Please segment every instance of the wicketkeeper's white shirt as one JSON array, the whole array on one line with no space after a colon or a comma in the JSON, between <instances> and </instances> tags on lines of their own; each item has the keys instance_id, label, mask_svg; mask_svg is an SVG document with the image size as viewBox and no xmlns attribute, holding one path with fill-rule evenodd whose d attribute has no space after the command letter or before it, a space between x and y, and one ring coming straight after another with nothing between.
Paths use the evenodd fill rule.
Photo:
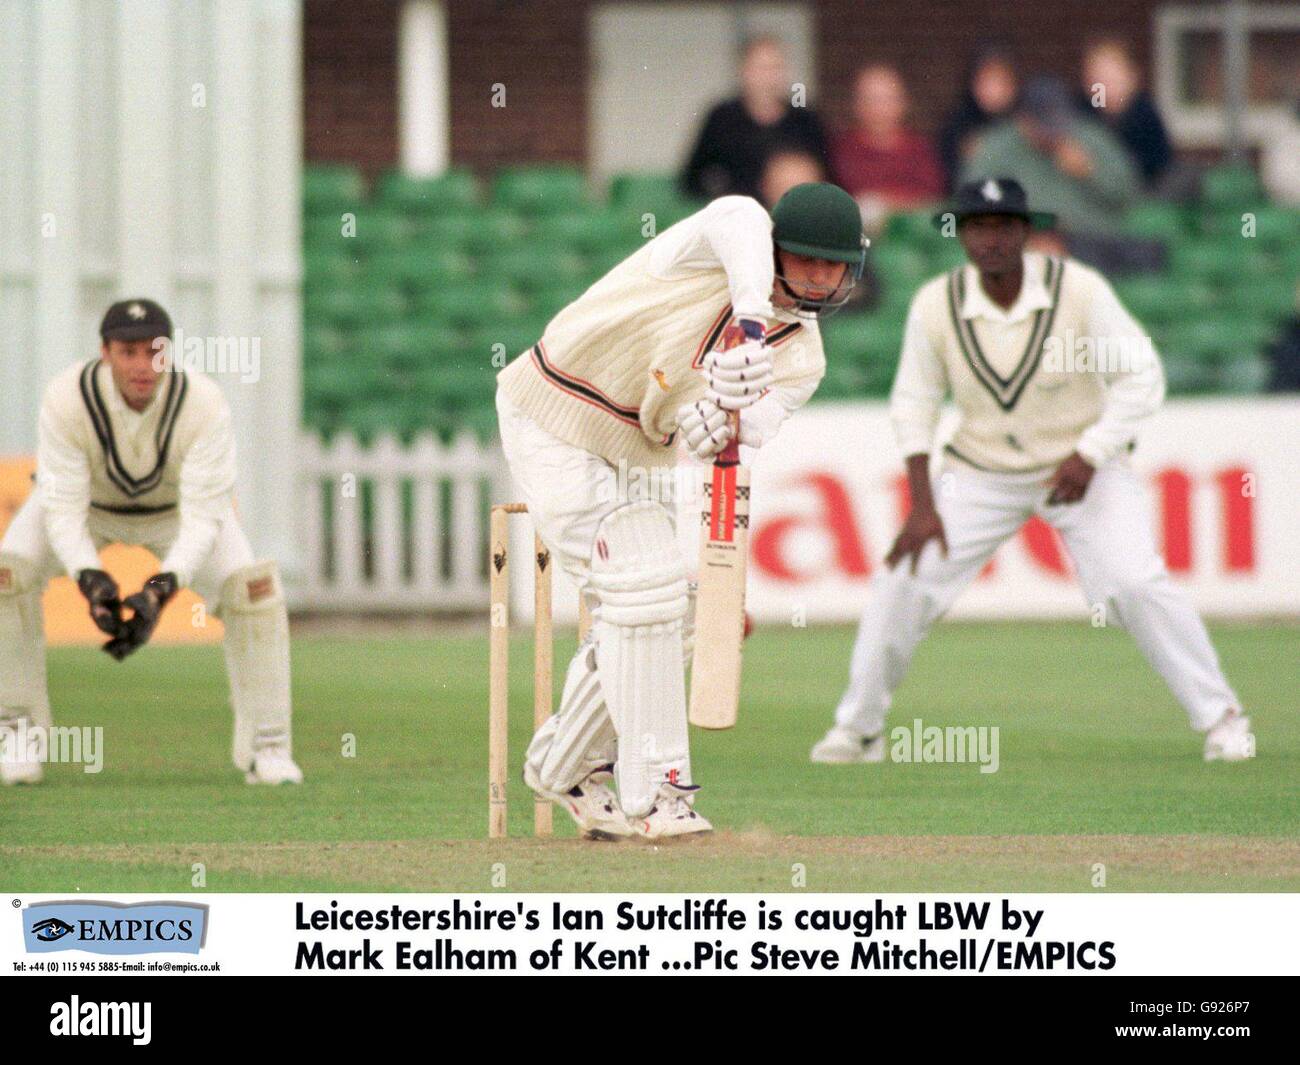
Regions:
<instances>
[{"instance_id":1,"label":"wicketkeeper's white shirt","mask_svg":"<svg viewBox=\"0 0 1300 1065\"><path fill-rule=\"evenodd\" d=\"M160 568L175 573L183 586L189 584L196 569L211 553L222 519L231 511L235 482L235 449L229 407L219 387L210 379L194 371L164 373L147 408L137 413L125 403L106 364L97 358L70 366L47 386L39 414L36 477L49 542L69 577L100 565L87 520L92 508L119 515L138 515L141 521L179 509L179 530Z\"/></svg>"}]
</instances>

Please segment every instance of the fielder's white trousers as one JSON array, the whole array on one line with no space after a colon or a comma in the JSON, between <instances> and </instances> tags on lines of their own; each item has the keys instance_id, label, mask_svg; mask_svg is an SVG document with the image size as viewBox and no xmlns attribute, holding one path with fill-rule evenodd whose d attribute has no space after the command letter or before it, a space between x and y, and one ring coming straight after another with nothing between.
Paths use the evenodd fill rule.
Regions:
<instances>
[{"instance_id":1,"label":"fielder's white trousers","mask_svg":"<svg viewBox=\"0 0 1300 1065\"><path fill-rule=\"evenodd\" d=\"M1125 462L1117 460L1098 469L1080 503L1048 506L1043 474L995 474L950 465L936 488L936 505L944 526L949 550L945 559L936 543L928 543L913 577L908 559L881 573L872 582L853 653L850 682L836 711L837 723L869 736L881 734L894 691L903 680L915 650L932 625L976 577L997 548L1037 514L1058 530L1073 562L1090 610L1104 607L1106 623L1125 627L1185 710L1194 730L1207 731L1228 709L1240 705L1223 674L1204 625L1185 594L1173 584L1156 547L1146 497L1141 483Z\"/></svg>"},{"instance_id":2,"label":"fielder's white trousers","mask_svg":"<svg viewBox=\"0 0 1300 1065\"><path fill-rule=\"evenodd\" d=\"M88 513L88 530L97 550L113 543L145 547L161 560L165 557L176 537L179 527L179 512L175 510L159 515L120 515L91 508ZM220 613L219 593L223 583L231 574L255 563L252 549L232 506L222 521L211 553L195 573L191 583L193 590L203 598L213 613ZM42 588L52 577L63 575L63 568L49 542L46 532L40 489L36 487L19 510L0 541L0 551L13 553L30 561L37 568L37 578ZM123 598L139 589L122 589Z\"/></svg>"}]
</instances>

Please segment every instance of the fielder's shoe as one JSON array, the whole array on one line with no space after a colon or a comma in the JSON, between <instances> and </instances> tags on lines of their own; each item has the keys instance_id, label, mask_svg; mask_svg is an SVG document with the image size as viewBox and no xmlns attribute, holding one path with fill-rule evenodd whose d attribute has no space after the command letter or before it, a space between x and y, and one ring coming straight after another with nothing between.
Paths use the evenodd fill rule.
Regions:
<instances>
[{"instance_id":1,"label":"fielder's shoe","mask_svg":"<svg viewBox=\"0 0 1300 1065\"><path fill-rule=\"evenodd\" d=\"M568 812L578 826L582 838L601 841L614 842L632 836L633 830L622 810L614 793L608 785L612 778L612 767L605 767L593 773L566 793L553 792L544 788L536 777L530 764L526 763L524 769L524 782L534 793L560 806Z\"/></svg>"},{"instance_id":2,"label":"fielder's shoe","mask_svg":"<svg viewBox=\"0 0 1300 1065\"><path fill-rule=\"evenodd\" d=\"M642 818L633 819L633 825L638 836L650 840L712 832L712 824L694 810L691 802L699 786L687 786L665 781L661 786L651 810Z\"/></svg>"},{"instance_id":3,"label":"fielder's shoe","mask_svg":"<svg viewBox=\"0 0 1300 1065\"><path fill-rule=\"evenodd\" d=\"M1204 760L1208 762L1218 760L1233 762L1253 758L1255 754L1255 739L1250 730L1250 720L1238 709L1230 709L1207 733L1204 748Z\"/></svg>"},{"instance_id":4,"label":"fielder's shoe","mask_svg":"<svg viewBox=\"0 0 1300 1065\"><path fill-rule=\"evenodd\" d=\"M826 764L879 763L884 761L885 748L883 734L868 738L844 726L834 725L812 749L810 756L812 762Z\"/></svg>"},{"instance_id":5,"label":"fielder's shoe","mask_svg":"<svg viewBox=\"0 0 1300 1065\"><path fill-rule=\"evenodd\" d=\"M280 748L269 748L255 754L252 769L246 773L245 779L247 784L258 785L302 784L303 779L302 771L293 760L288 751Z\"/></svg>"},{"instance_id":6,"label":"fielder's shoe","mask_svg":"<svg viewBox=\"0 0 1300 1065\"><path fill-rule=\"evenodd\" d=\"M29 757L29 750L22 748L12 752L9 748L11 744L16 745L19 737L25 736L27 728L31 727L30 719L10 717L0 719L0 759L0 784L7 786L39 783L43 778L43 766L41 761Z\"/></svg>"}]
</instances>

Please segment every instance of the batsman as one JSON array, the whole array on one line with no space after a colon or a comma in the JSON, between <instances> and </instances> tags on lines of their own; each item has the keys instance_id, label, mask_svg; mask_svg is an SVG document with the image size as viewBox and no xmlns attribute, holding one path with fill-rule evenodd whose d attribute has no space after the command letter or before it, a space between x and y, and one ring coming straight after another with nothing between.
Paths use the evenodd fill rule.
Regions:
<instances>
[{"instance_id":1,"label":"batsman","mask_svg":"<svg viewBox=\"0 0 1300 1065\"><path fill-rule=\"evenodd\" d=\"M661 838L707 832L712 826L695 808L689 752L684 672L694 636L686 566L676 542L671 500L651 490L676 463L679 439L699 459L709 461L733 441L760 448L814 392L826 368L816 320L844 303L862 271L866 249L857 205L844 191L825 183L794 186L769 213L750 197L725 196L656 236L603 277L549 322L540 341L500 372L496 399L503 448L517 489L552 557L573 577L592 609L592 628L569 666L558 713L537 732L527 752L523 778L533 791L566 809L588 839Z\"/></svg>"},{"instance_id":2,"label":"batsman","mask_svg":"<svg viewBox=\"0 0 1300 1065\"><path fill-rule=\"evenodd\" d=\"M71 365L47 386L39 416L35 487L0 541L0 722L18 736L47 734L50 724L41 597L49 578L64 573L76 582L96 626L109 638L102 648L119 663L148 643L164 609L181 588L192 587L225 623L225 653L234 717L233 761L249 784L300 783L303 775L292 758L288 620L280 577L275 563L256 560L234 510L235 452L229 407L215 381L171 362L171 319L159 304L144 298L115 302L102 318L100 356ZM125 599L113 577L99 566L98 550L111 543L145 546L162 560L159 571ZM0 780L7 784L40 782L44 771L40 752L31 744L0 759Z\"/></svg>"}]
</instances>

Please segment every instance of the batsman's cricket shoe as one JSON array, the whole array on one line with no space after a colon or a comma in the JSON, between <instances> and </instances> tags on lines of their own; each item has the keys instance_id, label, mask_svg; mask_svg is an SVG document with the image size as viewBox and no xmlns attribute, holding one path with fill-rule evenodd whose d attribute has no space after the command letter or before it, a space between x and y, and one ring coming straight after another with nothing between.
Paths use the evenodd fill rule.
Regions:
<instances>
[{"instance_id":1,"label":"batsman's cricket shoe","mask_svg":"<svg viewBox=\"0 0 1300 1065\"><path fill-rule=\"evenodd\" d=\"M653 840L712 832L712 824L693 809L692 800L699 787L666 782L661 785L652 808L644 817L632 819L636 834L644 839Z\"/></svg>"},{"instance_id":2,"label":"batsman's cricket shoe","mask_svg":"<svg viewBox=\"0 0 1300 1065\"><path fill-rule=\"evenodd\" d=\"M1233 762L1253 758L1255 754L1255 737L1250 731L1250 720L1238 709L1231 709L1206 733L1204 760L1208 762L1218 760Z\"/></svg>"},{"instance_id":3,"label":"batsman's cricket shoe","mask_svg":"<svg viewBox=\"0 0 1300 1065\"><path fill-rule=\"evenodd\" d=\"M884 761L885 748L883 735L867 737L844 726L836 725L812 748L810 757L813 763L834 764L879 763Z\"/></svg>"},{"instance_id":4,"label":"batsman's cricket shoe","mask_svg":"<svg viewBox=\"0 0 1300 1065\"><path fill-rule=\"evenodd\" d=\"M2 717L0 721L0 785L37 784L43 779L43 766L41 760L29 757L31 744L23 745L24 739L29 736L30 719L23 717Z\"/></svg>"},{"instance_id":5,"label":"batsman's cricket shoe","mask_svg":"<svg viewBox=\"0 0 1300 1065\"><path fill-rule=\"evenodd\" d=\"M272 748L257 752L254 756L253 767L246 775L246 783L258 785L302 784L303 774L288 752L282 749Z\"/></svg>"},{"instance_id":6,"label":"batsman's cricket shoe","mask_svg":"<svg viewBox=\"0 0 1300 1065\"><path fill-rule=\"evenodd\" d=\"M614 793L609 786L612 777L612 766L605 767L593 773L567 792L559 793L545 789L535 774L530 763L524 763L524 782L535 794L560 806L568 812L577 825L584 839L612 842L631 837L633 830L622 810Z\"/></svg>"}]
</instances>

